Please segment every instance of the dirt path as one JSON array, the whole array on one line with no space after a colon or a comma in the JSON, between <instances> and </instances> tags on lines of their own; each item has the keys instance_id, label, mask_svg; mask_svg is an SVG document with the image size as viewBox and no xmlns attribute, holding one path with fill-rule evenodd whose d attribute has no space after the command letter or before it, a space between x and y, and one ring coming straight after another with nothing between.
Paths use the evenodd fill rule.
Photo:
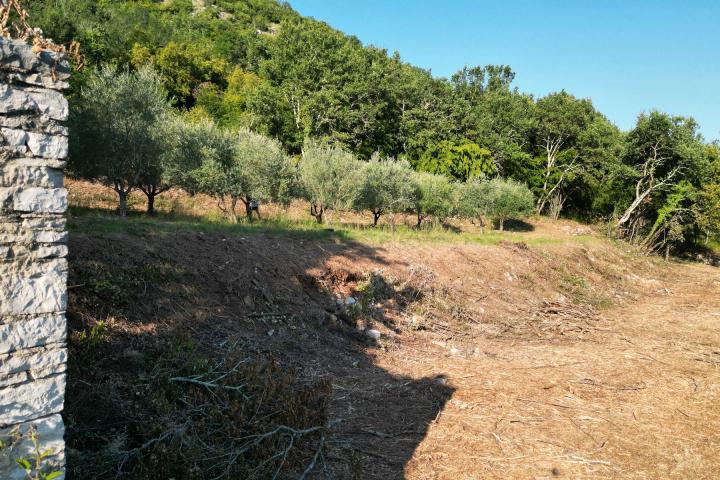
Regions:
<instances>
[{"instance_id":1,"label":"dirt path","mask_svg":"<svg viewBox=\"0 0 720 480\"><path fill-rule=\"evenodd\" d=\"M377 356L377 365L395 375L412 377L422 370L426 378L442 374L455 390L404 468L407 479L554 478L718 478L720 474L720 338L720 271L708 267L677 265L673 275L678 281L650 285L648 297L606 313L591 334L579 339L478 339L472 349L439 344L401 345L398 350Z\"/></svg>"}]
</instances>

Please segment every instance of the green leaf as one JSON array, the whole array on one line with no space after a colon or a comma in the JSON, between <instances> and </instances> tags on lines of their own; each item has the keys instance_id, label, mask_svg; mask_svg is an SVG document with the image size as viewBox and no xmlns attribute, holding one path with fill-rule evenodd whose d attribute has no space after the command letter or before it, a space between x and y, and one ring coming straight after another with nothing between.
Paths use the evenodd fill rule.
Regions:
<instances>
[{"instance_id":1,"label":"green leaf","mask_svg":"<svg viewBox=\"0 0 720 480\"><path fill-rule=\"evenodd\" d=\"M57 471L49 473L45 476L45 480L52 480L61 476L63 472Z\"/></svg>"},{"instance_id":2,"label":"green leaf","mask_svg":"<svg viewBox=\"0 0 720 480\"><path fill-rule=\"evenodd\" d=\"M31 466L29 462L29 461L24 458L20 458L16 459L16 463L17 463L27 472L31 471Z\"/></svg>"}]
</instances>

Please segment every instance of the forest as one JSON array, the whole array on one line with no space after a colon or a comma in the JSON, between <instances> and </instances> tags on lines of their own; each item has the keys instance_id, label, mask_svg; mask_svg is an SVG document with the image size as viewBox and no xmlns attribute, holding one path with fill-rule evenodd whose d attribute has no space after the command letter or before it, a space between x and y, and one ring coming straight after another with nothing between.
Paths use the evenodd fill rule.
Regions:
<instances>
[{"instance_id":1,"label":"forest","mask_svg":"<svg viewBox=\"0 0 720 480\"><path fill-rule=\"evenodd\" d=\"M440 219L458 215L502 225L503 218L533 213L608 224L608 231L652 251L678 254L702 248L720 235L720 146L701 137L695 120L652 110L640 113L631 131L620 130L591 104L562 89L538 99L515 86L515 72L507 65L465 66L446 79L404 62L399 54L369 46L317 20L300 16L287 4L271 0L153 1L37 0L28 4L32 21L57 43L79 42L86 67L73 72L70 92L73 135L69 168L76 176L103 181L117 190L121 206L128 192L140 188L148 197L149 211L156 196L172 186L214 195L232 220L240 204L250 216L255 200L287 201L300 196L309 200L312 215L320 222L326 209L370 210L374 224L380 216L407 211L417 215L417 225L430 216Z\"/></svg>"}]
</instances>

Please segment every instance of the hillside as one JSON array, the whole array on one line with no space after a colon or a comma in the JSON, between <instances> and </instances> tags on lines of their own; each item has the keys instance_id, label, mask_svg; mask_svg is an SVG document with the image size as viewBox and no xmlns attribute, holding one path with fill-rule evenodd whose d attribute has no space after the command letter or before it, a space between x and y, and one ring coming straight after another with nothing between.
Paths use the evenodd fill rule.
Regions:
<instances>
[{"instance_id":1,"label":"hillside","mask_svg":"<svg viewBox=\"0 0 720 480\"><path fill-rule=\"evenodd\" d=\"M522 81L508 65L460 66L450 78L439 78L404 61L400 55L368 45L324 23L298 15L289 5L271 0L186 0L148 1L40 0L27 3L31 22L60 43L77 41L88 65L71 76L69 175L117 186L122 194L137 188L160 192L171 186L217 194L229 186L196 181L214 168L226 169L221 178L247 158L228 153L254 142L279 153L274 166L287 174L278 182L289 188L252 185L244 187L243 196L283 202L275 193L294 198L309 195L295 184L292 165L312 160L311 144L330 146L341 159L397 161L404 169L434 174L459 184L499 178L520 184L532 193L535 213L615 224L613 235L657 253L685 255L705 250L720 235L720 147L704 138L695 119L652 110L638 114L634 128L622 132L586 98L579 98L559 86L541 98L522 91ZM179 144L193 138L203 146L192 156ZM222 139L232 137L236 144L221 156ZM125 142L128 133L116 129L129 120L134 140ZM330 154L315 149L314 156ZM215 152L207 158L200 152Z\"/></svg>"},{"instance_id":2,"label":"hillside","mask_svg":"<svg viewBox=\"0 0 720 480\"><path fill-rule=\"evenodd\" d=\"M70 300L71 342L67 419L70 472L73 478L91 478L120 470L128 478L213 478L218 475L270 477L281 467L280 478L298 478L307 467L307 478L386 478L478 478L537 477L710 478L717 475L718 402L717 316L720 309L720 276L715 268L644 258L571 222L531 221L532 231L492 234L484 241L463 232L433 238L372 235L338 223L331 229L310 228L298 223L233 225L203 221L122 219L84 208L72 215ZM308 434L280 435L244 454L237 438L272 431L280 424Z\"/></svg>"}]
</instances>

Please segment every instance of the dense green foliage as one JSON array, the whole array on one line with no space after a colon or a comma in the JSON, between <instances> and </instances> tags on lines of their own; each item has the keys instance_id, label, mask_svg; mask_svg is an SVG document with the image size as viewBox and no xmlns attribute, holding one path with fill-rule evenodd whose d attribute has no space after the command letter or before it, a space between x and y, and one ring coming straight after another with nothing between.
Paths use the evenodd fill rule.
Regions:
<instances>
[{"instance_id":1,"label":"dense green foliage","mask_svg":"<svg viewBox=\"0 0 720 480\"><path fill-rule=\"evenodd\" d=\"M58 42L79 41L91 67L108 64L140 71L148 64L153 64L172 103L194 121L211 119L217 126L235 131L245 128L279 141L286 155L300 156L308 140L351 153L359 160L368 160L374 155L406 161L417 170L445 176L456 181L501 177L527 185L535 196L534 211L557 218L560 214L614 223L617 234L654 250L669 248L681 251L717 235L717 177L710 166L718 150L699 136L694 120L655 112L642 114L632 132L621 132L588 101L560 91L537 99L514 88L515 73L507 66L464 67L449 79L435 78L428 72L403 62L399 56L362 43L321 22L300 16L287 5L271 0L166 0L37 0L29 4L32 21ZM372 181L368 179L360 199L321 198L318 184L304 194L313 201L319 221L325 208L350 207L381 211L372 195ZM419 192L431 187L427 176L425 183L415 180L415 209L421 223L424 209L441 218L454 211L439 180L432 184L441 196L425 206ZM82 102L81 88L97 82L93 68L73 75L73 104ZM165 184L146 180L137 185L152 196ZM75 153L71 162L81 164L85 160ZM365 173L376 176L377 165Z\"/></svg>"},{"instance_id":2,"label":"dense green foliage","mask_svg":"<svg viewBox=\"0 0 720 480\"><path fill-rule=\"evenodd\" d=\"M145 66L136 72L124 71L116 72L113 68L105 67L95 72L84 88L72 111L72 128L74 133L71 137L70 150L73 160L71 167L72 173L91 179L97 179L114 188L119 196L119 211L124 216L126 212L127 193L136 188L148 187L146 193L164 188L160 163L161 155L167 145L161 130L163 125L169 118L169 107L166 96L152 68Z\"/></svg>"}]
</instances>

